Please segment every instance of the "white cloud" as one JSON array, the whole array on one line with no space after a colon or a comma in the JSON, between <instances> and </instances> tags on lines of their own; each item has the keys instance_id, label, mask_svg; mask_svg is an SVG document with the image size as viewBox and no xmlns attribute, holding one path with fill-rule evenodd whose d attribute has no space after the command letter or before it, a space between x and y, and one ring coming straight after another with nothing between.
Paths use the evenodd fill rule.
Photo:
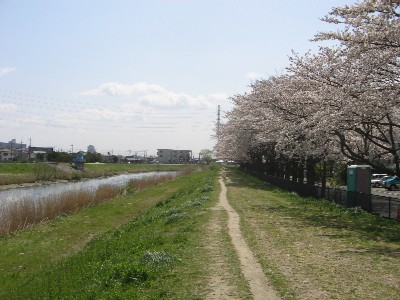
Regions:
<instances>
[{"instance_id":1,"label":"white cloud","mask_svg":"<svg viewBox=\"0 0 400 300\"><path fill-rule=\"evenodd\" d=\"M17 108L15 104L9 103L0 103L0 112L2 112L15 111Z\"/></svg>"},{"instance_id":2,"label":"white cloud","mask_svg":"<svg viewBox=\"0 0 400 300\"><path fill-rule=\"evenodd\" d=\"M253 81L261 78L262 76L261 74L253 71L251 72L249 72L246 74L245 75L246 78L251 80Z\"/></svg>"},{"instance_id":3,"label":"white cloud","mask_svg":"<svg viewBox=\"0 0 400 300\"><path fill-rule=\"evenodd\" d=\"M221 101L222 99L226 100L228 97L222 93L204 96L204 95L193 96L182 92L178 92L170 91L159 85L155 84L151 84L144 82L135 83L130 85L113 82L109 82L101 85L98 88L82 92L81 95L86 96L105 96L128 97L135 97L137 103L143 106L170 107L188 107L207 108L211 108L215 106L213 103L217 100Z\"/></svg>"},{"instance_id":4,"label":"white cloud","mask_svg":"<svg viewBox=\"0 0 400 300\"><path fill-rule=\"evenodd\" d=\"M101 85L98 88L86 91L81 93L81 95L90 96L130 96L135 94L139 94L158 93L166 91L162 87L154 84L150 84L143 82L136 83L131 85L117 83L115 82L109 82Z\"/></svg>"},{"instance_id":5,"label":"white cloud","mask_svg":"<svg viewBox=\"0 0 400 300\"><path fill-rule=\"evenodd\" d=\"M208 95L214 100L221 102L225 102L230 101L229 98L229 96L223 93L216 93Z\"/></svg>"},{"instance_id":6,"label":"white cloud","mask_svg":"<svg viewBox=\"0 0 400 300\"><path fill-rule=\"evenodd\" d=\"M8 67L3 67L5 68L0 68L0 76L2 76L9 73L13 72L17 69L16 68Z\"/></svg>"}]
</instances>

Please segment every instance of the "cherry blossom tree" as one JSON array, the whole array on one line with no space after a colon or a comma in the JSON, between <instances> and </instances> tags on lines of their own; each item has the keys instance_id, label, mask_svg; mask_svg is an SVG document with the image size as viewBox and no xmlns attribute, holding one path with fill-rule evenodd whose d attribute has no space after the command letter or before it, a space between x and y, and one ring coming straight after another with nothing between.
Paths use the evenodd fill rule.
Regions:
<instances>
[{"instance_id":1,"label":"cherry blossom tree","mask_svg":"<svg viewBox=\"0 0 400 300\"><path fill-rule=\"evenodd\" d=\"M321 46L316 54L307 53L302 56L293 52L287 74L257 81L252 85L249 93L232 97L235 108L227 114L228 122L220 127L219 138L216 148L218 156L236 160L244 164L261 166L265 169L272 165L275 173L286 172L295 165L302 167L308 164L308 174L312 177L316 161L322 161L323 165L330 160L347 160L352 162L369 164L376 168L382 168L382 159L393 158L396 166L396 173L400 174L399 160L400 124L400 66L399 62L400 36L400 1L382 1L364 0L353 5L334 9L321 20L341 27L337 31L317 33L313 41L320 42L331 40L336 42L335 46ZM295 179L301 177L292 172L288 177Z\"/></svg>"}]
</instances>

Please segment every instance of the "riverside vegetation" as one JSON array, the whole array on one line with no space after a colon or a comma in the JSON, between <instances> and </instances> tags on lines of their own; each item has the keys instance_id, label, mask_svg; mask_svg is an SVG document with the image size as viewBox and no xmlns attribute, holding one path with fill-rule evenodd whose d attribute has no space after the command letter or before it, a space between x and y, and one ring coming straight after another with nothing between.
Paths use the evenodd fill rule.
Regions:
<instances>
[{"instance_id":1,"label":"riverside vegetation","mask_svg":"<svg viewBox=\"0 0 400 300\"><path fill-rule=\"evenodd\" d=\"M114 299L157 298L175 294L174 289L178 289L178 293L182 293L179 277L192 277L191 272L200 272L200 267L177 273L175 268L182 269L190 260L203 232L200 225L206 222L206 209L214 200L217 170L208 170L177 178L151 188L143 189L85 209L68 216L61 216L55 220L42 223L28 229L3 236L0 245L2 256L0 267L0 299L51 299L55 298L75 299L77 295L84 299L110 298ZM187 288L188 294L193 292Z\"/></svg>"},{"instance_id":2,"label":"riverside vegetation","mask_svg":"<svg viewBox=\"0 0 400 300\"><path fill-rule=\"evenodd\" d=\"M194 173L156 186L120 196L112 200L88 207L73 214L66 215L2 237L0 241L0 251L2 255L0 262L0 299L76 299L77 295L83 299L203 299L208 295L212 271L235 278L230 281L239 291L232 298L251 299L249 288L238 273L239 263L226 237L227 227L222 225L222 235L214 235L208 230L211 217L216 214L226 221L221 210L212 209L217 203L219 188L217 180L219 170L213 169ZM283 299L395 299L400 297L400 224L365 213L358 209L345 209L324 200L304 199L294 194L281 191L235 169L229 169L226 178L229 202L240 216L242 231L247 242ZM215 255L224 258L224 265L219 265L217 272L212 264ZM208 244L221 243L218 253L213 253ZM227 273L221 270L234 270ZM211 235L219 240L213 241Z\"/></svg>"},{"instance_id":3,"label":"riverside vegetation","mask_svg":"<svg viewBox=\"0 0 400 300\"><path fill-rule=\"evenodd\" d=\"M132 192L135 189L146 187L171 179L176 175L157 175L149 178L130 180L125 187L118 187L110 185L103 185L95 190L80 190L47 197L38 201L32 201L28 198L13 202L5 206L1 207L0 234L12 232L40 222L44 220L52 219L62 214L70 213L80 209L115 197L128 191ZM192 172L194 167L189 165L183 166L156 166L96 164L88 168L90 169L82 173L89 177L97 177L116 174L123 172L132 172L130 173L144 172L152 170L175 170L180 169L179 175L186 175ZM40 178L45 178L49 180L55 180L61 178L65 178L67 173L71 178L71 168L66 167L63 163L64 172L59 166L40 163L38 164L10 164L0 165L2 171L6 170L14 172L21 172L29 176L33 171L37 180L38 178L37 174L42 174ZM79 171L72 170L73 174L80 174ZM72 179L78 176L72 175Z\"/></svg>"},{"instance_id":4,"label":"riverside vegetation","mask_svg":"<svg viewBox=\"0 0 400 300\"><path fill-rule=\"evenodd\" d=\"M175 171L181 169L182 165L143 164L85 164L85 171L80 171L74 170L69 164L63 163L56 164L44 163L4 163L0 165L0 186L15 184L33 183L42 181L73 180L80 180L83 178L94 178L107 176L111 176L123 173L136 173L154 171Z\"/></svg>"},{"instance_id":5,"label":"riverside vegetation","mask_svg":"<svg viewBox=\"0 0 400 300\"><path fill-rule=\"evenodd\" d=\"M123 194L130 193L145 188L156 185L160 183L174 178L181 175L188 175L192 170L190 167L176 174L156 175L144 178L129 180L127 184L122 187L111 185L102 185L94 190L77 190L46 197L37 201L33 201L28 197L24 199L13 202L3 207L1 212L2 216L0 223L0 234L8 233L22 229L45 220L53 219L62 214L67 214L72 213L87 206L91 206L116 197Z\"/></svg>"}]
</instances>

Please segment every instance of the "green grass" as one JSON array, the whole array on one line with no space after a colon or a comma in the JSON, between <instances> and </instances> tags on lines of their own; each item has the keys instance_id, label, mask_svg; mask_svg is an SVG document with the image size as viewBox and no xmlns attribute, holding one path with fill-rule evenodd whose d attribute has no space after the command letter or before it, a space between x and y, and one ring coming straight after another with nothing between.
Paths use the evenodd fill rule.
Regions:
<instances>
[{"instance_id":1,"label":"green grass","mask_svg":"<svg viewBox=\"0 0 400 300\"><path fill-rule=\"evenodd\" d=\"M93 163L95 164L85 164L85 171L89 173L92 172L116 173L126 172L139 173L137 172L160 171L176 171L191 165L181 165L159 164L99 164Z\"/></svg>"},{"instance_id":2,"label":"green grass","mask_svg":"<svg viewBox=\"0 0 400 300\"><path fill-rule=\"evenodd\" d=\"M166 170L174 170L181 169L187 165L179 165L157 164L85 164L85 170L90 171L115 172L139 172L143 171ZM15 175L30 174L34 174L37 163L20 163L16 162L14 163L0 163L0 174L11 174Z\"/></svg>"},{"instance_id":3,"label":"green grass","mask_svg":"<svg viewBox=\"0 0 400 300\"><path fill-rule=\"evenodd\" d=\"M219 255L221 264L218 270L232 288L232 298L250 299L248 286L240 272L240 266L226 229L227 216L225 211L210 209L215 206L218 196L217 169L196 173L104 203L83 210L71 215L58 218L1 238L0 243L0 299L204 299L210 291L209 281L215 268L215 256ZM326 201L299 197L267 185L263 182L233 169L229 169L228 200L241 217L241 228L248 244L283 299L400 299L400 224L365 213L358 209L346 209ZM210 231L210 220L216 221L221 231ZM212 233L218 242L210 251L209 244Z\"/></svg>"},{"instance_id":4,"label":"green grass","mask_svg":"<svg viewBox=\"0 0 400 300\"><path fill-rule=\"evenodd\" d=\"M84 171L77 171L71 168L69 164L63 163L58 164L38 163L4 163L0 165L0 185L31 183L42 181L70 180L80 180L83 178L96 178L106 176L111 176L123 173L135 173L155 171L178 171L196 167L192 165L147 164L85 164L85 168Z\"/></svg>"},{"instance_id":5,"label":"green grass","mask_svg":"<svg viewBox=\"0 0 400 300\"><path fill-rule=\"evenodd\" d=\"M241 217L241 226L247 240L263 267L265 273L269 275L280 292L283 299L313 298L344 299L391 299L400 298L400 223L368 214L357 208L347 209L327 201L300 197L295 194L286 192L267 185L258 179L246 175L237 170L230 169L229 175L232 182L228 184L228 197L231 204Z\"/></svg>"},{"instance_id":6,"label":"green grass","mask_svg":"<svg viewBox=\"0 0 400 300\"><path fill-rule=\"evenodd\" d=\"M34 170L35 164L31 163L0 163L0 174L10 174L14 175L23 174L34 174Z\"/></svg>"},{"instance_id":7,"label":"green grass","mask_svg":"<svg viewBox=\"0 0 400 300\"><path fill-rule=\"evenodd\" d=\"M140 191L132 195L118 198L113 201L85 209L73 215L60 218L2 238L0 245L2 256L0 267L0 299L76 299L77 295L82 299L151 299L170 298L193 299L201 297L207 283L202 280L208 271L203 262L208 261L201 247L201 242L209 215L208 209L216 200L216 171L206 171L192 174L144 191Z\"/></svg>"}]
</instances>

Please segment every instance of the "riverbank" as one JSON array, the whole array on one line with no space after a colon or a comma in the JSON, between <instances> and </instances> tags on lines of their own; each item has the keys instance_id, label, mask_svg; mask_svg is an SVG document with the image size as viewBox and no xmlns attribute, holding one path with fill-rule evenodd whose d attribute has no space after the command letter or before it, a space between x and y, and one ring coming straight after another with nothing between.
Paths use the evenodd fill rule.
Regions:
<instances>
[{"instance_id":1,"label":"riverbank","mask_svg":"<svg viewBox=\"0 0 400 300\"><path fill-rule=\"evenodd\" d=\"M71 182L68 180L64 180L58 179L60 180L52 181L44 181L29 183L14 184L0 185L0 190L5 190L21 188L32 187L37 186L48 185L58 183L62 183Z\"/></svg>"},{"instance_id":2,"label":"riverbank","mask_svg":"<svg viewBox=\"0 0 400 300\"><path fill-rule=\"evenodd\" d=\"M115 198L119 195L133 193L140 189L147 188L183 175L188 175L194 170L190 169L178 171L154 171L150 172L121 174L104 178L93 178L75 182L57 183L52 183L51 185L7 190L0 191L0 234L10 233L43 221L55 218L63 214L69 214L86 207Z\"/></svg>"},{"instance_id":3,"label":"riverbank","mask_svg":"<svg viewBox=\"0 0 400 300\"><path fill-rule=\"evenodd\" d=\"M0 190L51 184L58 182L77 181L87 179L106 177L127 173L139 173L155 171L175 171L195 167L192 165L144 164L105 164L99 163L85 164L85 171L80 171L76 170L66 163L51 164L43 163L4 163L0 165Z\"/></svg>"}]
</instances>

